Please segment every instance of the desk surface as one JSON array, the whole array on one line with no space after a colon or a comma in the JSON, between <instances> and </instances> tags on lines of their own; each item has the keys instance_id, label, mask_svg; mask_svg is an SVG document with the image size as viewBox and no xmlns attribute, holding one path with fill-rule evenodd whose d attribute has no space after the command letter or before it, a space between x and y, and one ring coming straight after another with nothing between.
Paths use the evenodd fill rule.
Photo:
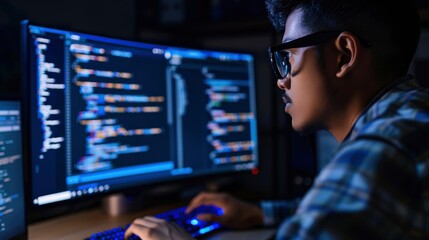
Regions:
<instances>
[{"instance_id":1,"label":"desk surface","mask_svg":"<svg viewBox=\"0 0 429 240\"><path fill-rule=\"evenodd\" d=\"M134 219L143 215L155 214L156 213L149 210L138 212L130 213L118 216L110 216L104 212L101 208L97 208L66 215L35 223L29 225L28 232L30 240L35 239L45 240L48 239L74 239L72 240L81 239L89 236L94 233L120 226L123 226L129 223Z\"/></svg>"},{"instance_id":2,"label":"desk surface","mask_svg":"<svg viewBox=\"0 0 429 240\"><path fill-rule=\"evenodd\" d=\"M94 233L120 226L124 226L132 221L136 218L146 215L153 215L160 212L160 211L169 209L168 207L162 208L157 207L152 209L147 209L140 211L125 214L118 216L110 216L104 212L101 208L92 209L58 217L43 221L31 224L28 229L29 233L29 240L44 240L49 239L74 240L83 239ZM242 239L259 239L264 240L269 238L273 234L274 230L270 229L255 229L257 230L241 231L226 231L207 238L211 240Z\"/></svg>"}]
</instances>

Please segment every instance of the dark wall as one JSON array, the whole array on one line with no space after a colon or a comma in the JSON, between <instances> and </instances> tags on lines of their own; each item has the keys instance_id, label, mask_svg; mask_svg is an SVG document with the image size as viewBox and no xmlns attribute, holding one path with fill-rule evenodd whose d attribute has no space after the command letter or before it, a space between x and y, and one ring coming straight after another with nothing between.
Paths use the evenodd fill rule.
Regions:
<instances>
[{"instance_id":1,"label":"dark wall","mask_svg":"<svg viewBox=\"0 0 429 240\"><path fill-rule=\"evenodd\" d=\"M133 38L135 34L135 2L130 0L121 1L109 0L93 0L89 1L83 0L66 0L62 1L50 0L0 0L0 94L9 94L20 95L20 69L19 62L20 58L19 31L19 25L21 20L26 19L39 23L60 27L65 27L80 31L113 36L124 38Z\"/></svg>"}]
</instances>

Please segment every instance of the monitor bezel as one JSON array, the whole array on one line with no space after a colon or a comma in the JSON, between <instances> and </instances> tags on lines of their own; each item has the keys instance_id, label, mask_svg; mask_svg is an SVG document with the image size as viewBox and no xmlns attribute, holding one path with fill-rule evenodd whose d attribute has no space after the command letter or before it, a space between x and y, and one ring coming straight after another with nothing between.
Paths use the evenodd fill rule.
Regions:
<instances>
[{"instance_id":1,"label":"monitor bezel","mask_svg":"<svg viewBox=\"0 0 429 240\"><path fill-rule=\"evenodd\" d=\"M151 198L148 194L157 197L158 192L157 189L162 189L173 184L175 191L180 191L185 188L196 187L200 189L204 189L205 185L215 182L231 178L231 172L235 177L256 175L259 171L252 171L260 168L260 156L257 155L256 167L253 169L235 170L201 174L195 175L182 175L172 176L167 180L155 180L144 183L140 182L123 188L80 197L51 203L42 205L35 205L32 201L32 164L30 159L31 153L30 142L31 132L29 128L23 126L30 126L30 98L29 85L26 81L29 73L29 61L27 45L29 40L28 35L28 26L35 26L82 34L90 35L98 37L108 38L125 42L151 44L177 48L229 53L236 54L246 54L252 56L254 66L256 53L249 51L243 51L227 49L209 48L196 47L191 44L182 43L181 45L163 41L156 42L122 38L105 34L101 35L73 29L70 27L58 26L31 21L26 19L21 21L20 32L21 30L21 64L22 68L21 87L22 98L21 103L21 109L23 132L24 139L23 144L27 157L26 171L27 183L30 183L27 189L27 208L28 212L27 217L28 222L31 223L61 215L100 206L101 200L113 194L122 193L134 195L137 193L146 192L145 197ZM258 126L257 115L256 72L256 67L253 67L253 87L255 123ZM256 143L256 154L260 153L258 143ZM256 131L258 132L258 127L256 127Z\"/></svg>"}]
</instances>

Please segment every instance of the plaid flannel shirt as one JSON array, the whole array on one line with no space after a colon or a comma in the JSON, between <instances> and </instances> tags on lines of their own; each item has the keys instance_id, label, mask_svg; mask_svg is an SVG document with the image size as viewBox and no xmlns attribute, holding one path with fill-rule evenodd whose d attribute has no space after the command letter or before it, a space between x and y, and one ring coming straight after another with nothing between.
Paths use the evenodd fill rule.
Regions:
<instances>
[{"instance_id":1,"label":"plaid flannel shirt","mask_svg":"<svg viewBox=\"0 0 429 240\"><path fill-rule=\"evenodd\" d=\"M405 76L390 84L379 93L357 120L348 135L338 148L332 159L319 174L311 188L300 202L296 212L291 214L296 205L290 202L260 202L265 215L265 224L278 224L280 219L285 219L279 228L275 238L280 239L429 239L429 91L425 90L410 76Z\"/></svg>"}]
</instances>

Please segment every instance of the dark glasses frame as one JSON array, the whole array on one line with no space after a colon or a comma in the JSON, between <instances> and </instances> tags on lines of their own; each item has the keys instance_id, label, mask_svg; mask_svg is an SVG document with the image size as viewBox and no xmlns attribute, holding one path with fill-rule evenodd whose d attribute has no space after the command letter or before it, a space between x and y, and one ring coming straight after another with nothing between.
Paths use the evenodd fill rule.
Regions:
<instances>
[{"instance_id":1,"label":"dark glasses frame","mask_svg":"<svg viewBox=\"0 0 429 240\"><path fill-rule=\"evenodd\" d=\"M321 44L330 39L337 36L346 30L330 30L328 31L322 31L313 33L300 38L295 39L281 44L269 47L268 50L271 65L276 75L277 79L282 79L291 73L291 66L289 60L289 55L282 51L287 49L305 47L313 46ZM355 35L363 46L368 48L372 46L372 42L366 39L355 34ZM285 70L280 70L280 67Z\"/></svg>"}]
</instances>

